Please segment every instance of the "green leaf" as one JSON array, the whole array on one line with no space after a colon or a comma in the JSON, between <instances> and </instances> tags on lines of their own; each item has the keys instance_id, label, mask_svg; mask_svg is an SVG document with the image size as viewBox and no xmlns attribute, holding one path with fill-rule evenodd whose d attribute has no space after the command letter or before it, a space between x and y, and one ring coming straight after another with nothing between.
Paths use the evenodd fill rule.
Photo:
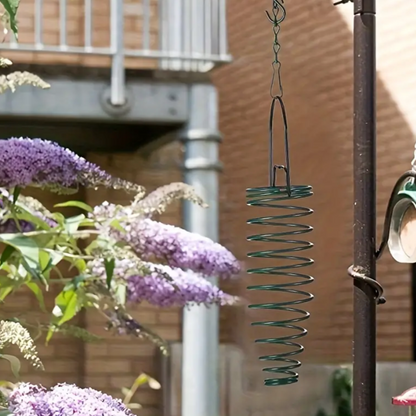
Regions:
<instances>
[{"instance_id":1,"label":"green leaf","mask_svg":"<svg viewBox=\"0 0 416 416\"><path fill-rule=\"evenodd\" d=\"M78 271L80 273L84 273L87 267L85 260L84 260L81 258L74 259L72 258L68 258L68 259L71 263L71 270L74 266Z\"/></svg>"},{"instance_id":2,"label":"green leaf","mask_svg":"<svg viewBox=\"0 0 416 416\"><path fill-rule=\"evenodd\" d=\"M16 387L17 386L13 383L9 381L5 380L1 380L0 383L0 387L3 387L10 390L14 390Z\"/></svg>"},{"instance_id":3,"label":"green leaf","mask_svg":"<svg viewBox=\"0 0 416 416\"><path fill-rule=\"evenodd\" d=\"M48 252L41 250L40 249L39 258L40 270L44 273L48 271L51 268L52 264L52 260L50 255Z\"/></svg>"},{"instance_id":4,"label":"green leaf","mask_svg":"<svg viewBox=\"0 0 416 416\"><path fill-rule=\"evenodd\" d=\"M9 287L0 288L0 301L4 301L5 298L13 291L13 287L11 286L7 286Z\"/></svg>"},{"instance_id":5,"label":"green leaf","mask_svg":"<svg viewBox=\"0 0 416 416\"><path fill-rule=\"evenodd\" d=\"M61 260L65 257L64 254L65 253L60 253L56 251L52 251L54 252L49 252L51 260L52 260L52 266L55 266L60 263Z\"/></svg>"},{"instance_id":6,"label":"green leaf","mask_svg":"<svg viewBox=\"0 0 416 416\"><path fill-rule=\"evenodd\" d=\"M17 41L18 37L18 31L16 17L19 4L20 0L0 0L1 3L4 7L6 11L9 15L10 21L10 27L14 34L16 38Z\"/></svg>"},{"instance_id":7,"label":"green leaf","mask_svg":"<svg viewBox=\"0 0 416 416\"><path fill-rule=\"evenodd\" d=\"M15 377L18 379L20 378L19 372L20 372L21 365L20 360L16 357L11 355L5 354L0 354L0 358L7 360L10 364L11 365L11 369Z\"/></svg>"},{"instance_id":8,"label":"green leaf","mask_svg":"<svg viewBox=\"0 0 416 416\"><path fill-rule=\"evenodd\" d=\"M94 250L100 247L99 246L97 239L95 239L85 248L85 252L89 255L91 255Z\"/></svg>"},{"instance_id":9,"label":"green leaf","mask_svg":"<svg viewBox=\"0 0 416 416\"><path fill-rule=\"evenodd\" d=\"M75 289L70 289L64 290L55 298L55 306L52 312L55 318L54 320L57 325L61 325L66 322L70 320L75 316L78 311L78 295Z\"/></svg>"},{"instance_id":10,"label":"green leaf","mask_svg":"<svg viewBox=\"0 0 416 416\"><path fill-rule=\"evenodd\" d=\"M123 227L119 221L120 220L114 219L115 220L111 221L110 226L118 231L123 232L121 233L126 233L126 231Z\"/></svg>"},{"instance_id":11,"label":"green leaf","mask_svg":"<svg viewBox=\"0 0 416 416\"><path fill-rule=\"evenodd\" d=\"M52 326L51 326L48 331L47 335L46 336L45 343L47 346L52 337L55 331L54 327Z\"/></svg>"},{"instance_id":12,"label":"green leaf","mask_svg":"<svg viewBox=\"0 0 416 416\"><path fill-rule=\"evenodd\" d=\"M39 248L35 241L28 237L15 234L0 234L0 241L15 248L21 253L27 264L30 268L39 271Z\"/></svg>"},{"instance_id":13,"label":"green leaf","mask_svg":"<svg viewBox=\"0 0 416 416\"><path fill-rule=\"evenodd\" d=\"M64 226L65 222L65 218L66 219L64 215L58 212L54 212L56 213L52 213L51 218L57 222L60 226Z\"/></svg>"},{"instance_id":14,"label":"green leaf","mask_svg":"<svg viewBox=\"0 0 416 416\"><path fill-rule=\"evenodd\" d=\"M139 387L144 384L148 383L149 379L150 378L146 375L148 374L141 374L136 378L134 384L133 382L133 387Z\"/></svg>"},{"instance_id":15,"label":"green leaf","mask_svg":"<svg viewBox=\"0 0 416 416\"><path fill-rule=\"evenodd\" d=\"M108 289L110 289L114 271L115 267L115 259L109 259L111 260L105 259L104 263L105 267L106 275L106 282Z\"/></svg>"},{"instance_id":16,"label":"green leaf","mask_svg":"<svg viewBox=\"0 0 416 416\"><path fill-rule=\"evenodd\" d=\"M26 285L34 294L36 297L39 303L39 305L42 311L46 313L46 308L45 306L43 293L42 291L36 283L32 282L27 282Z\"/></svg>"},{"instance_id":17,"label":"green leaf","mask_svg":"<svg viewBox=\"0 0 416 416\"><path fill-rule=\"evenodd\" d=\"M64 225L67 232L67 233L71 234L77 231L79 227L81 222L85 219L85 215L81 214L76 216L67 218Z\"/></svg>"},{"instance_id":18,"label":"green leaf","mask_svg":"<svg viewBox=\"0 0 416 416\"><path fill-rule=\"evenodd\" d=\"M120 284L116 289L115 297L120 304L124 306L126 304L127 294L126 286L122 284Z\"/></svg>"},{"instance_id":19,"label":"green leaf","mask_svg":"<svg viewBox=\"0 0 416 416\"><path fill-rule=\"evenodd\" d=\"M148 377L148 384L151 389L157 390L161 389L161 384L156 380L151 377Z\"/></svg>"},{"instance_id":20,"label":"green leaf","mask_svg":"<svg viewBox=\"0 0 416 416\"><path fill-rule=\"evenodd\" d=\"M21 188L20 188L16 186L13 191L13 203L14 205L17 201L21 191Z\"/></svg>"},{"instance_id":21,"label":"green leaf","mask_svg":"<svg viewBox=\"0 0 416 416\"><path fill-rule=\"evenodd\" d=\"M138 403L129 403L127 407L130 409L134 410L137 409L141 409L142 407L142 405Z\"/></svg>"},{"instance_id":22,"label":"green leaf","mask_svg":"<svg viewBox=\"0 0 416 416\"><path fill-rule=\"evenodd\" d=\"M87 219L85 219L80 223L80 227L94 227L95 225L95 224L94 220L86 218Z\"/></svg>"},{"instance_id":23,"label":"green leaf","mask_svg":"<svg viewBox=\"0 0 416 416\"><path fill-rule=\"evenodd\" d=\"M93 212L93 208L87 204L83 202L79 201L66 201L68 202L60 203L53 206L56 207L77 207L84 210L88 212Z\"/></svg>"},{"instance_id":24,"label":"green leaf","mask_svg":"<svg viewBox=\"0 0 416 416\"><path fill-rule=\"evenodd\" d=\"M0 301L2 301L14 290L18 289L24 282L24 280L20 278L13 278L6 276L0 276Z\"/></svg>"},{"instance_id":25,"label":"green leaf","mask_svg":"<svg viewBox=\"0 0 416 416\"><path fill-rule=\"evenodd\" d=\"M122 387L121 391L124 396L128 395L130 393L130 389L125 387Z\"/></svg>"},{"instance_id":26,"label":"green leaf","mask_svg":"<svg viewBox=\"0 0 416 416\"><path fill-rule=\"evenodd\" d=\"M9 245L7 245L3 251L0 260L0 265L1 265L7 261L10 257L16 250L15 248Z\"/></svg>"}]
</instances>

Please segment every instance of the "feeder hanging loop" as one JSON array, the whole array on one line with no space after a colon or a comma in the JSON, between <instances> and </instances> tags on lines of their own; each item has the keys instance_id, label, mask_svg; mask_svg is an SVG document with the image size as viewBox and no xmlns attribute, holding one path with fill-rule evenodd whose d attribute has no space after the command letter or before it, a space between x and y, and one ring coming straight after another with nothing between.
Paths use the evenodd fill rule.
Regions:
<instances>
[{"instance_id":1,"label":"feeder hanging loop","mask_svg":"<svg viewBox=\"0 0 416 416\"><path fill-rule=\"evenodd\" d=\"M247 240L253 242L273 243L280 246L272 249L248 253L249 258L277 259L284 264L252 268L246 271L249 275L268 275L280 278L282 282L252 285L246 289L256 291L275 292L293 296L293 299L279 302L266 302L249 305L251 310L267 310L279 316L283 314L284 318L279 321L272 320L253 322L251 326L264 327L275 331L282 329L289 332L280 336L268 336L264 338L256 339L256 343L284 347L284 351L261 356L258 360L274 363L262 370L273 375L264 381L265 386L276 386L293 384L298 381L298 374L295 370L302 364L294 357L305 350L298 340L306 335L308 331L299 324L310 317L309 312L300 309L300 305L313 300L313 295L304 290L298 289L302 286L313 282L313 276L296 271L313 264L312 258L296 255L313 247L312 242L299 240L298 236L309 233L314 229L310 226L293 222L299 218L313 214L313 209L294 205L292 201L313 196L312 186L308 185L291 185L288 126L287 117L283 97L283 91L280 73L281 66L278 55L280 50L279 39L280 25L287 16L283 1L272 0L272 13L266 12L268 19L273 25L273 49L274 59L272 63L273 72L270 90L271 101L269 124L269 186L246 189L247 205L257 207L278 209L282 211L279 215L268 215L248 220L247 224L273 227L277 227L277 231L248 236ZM285 164L274 164L274 121L276 108L280 109L283 125ZM276 177L279 170L284 172L285 185L276 185Z\"/></svg>"},{"instance_id":2,"label":"feeder hanging loop","mask_svg":"<svg viewBox=\"0 0 416 416\"><path fill-rule=\"evenodd\" d=\"M386 299L382 296L384 291L384 290L381 284L375 280L366 275L364 269L353 265L348 268L348 275L354 279L363 281L367 284L374 290L376 302L378 304L382 304L386 303Z\"/></svg>"}]
</instances>

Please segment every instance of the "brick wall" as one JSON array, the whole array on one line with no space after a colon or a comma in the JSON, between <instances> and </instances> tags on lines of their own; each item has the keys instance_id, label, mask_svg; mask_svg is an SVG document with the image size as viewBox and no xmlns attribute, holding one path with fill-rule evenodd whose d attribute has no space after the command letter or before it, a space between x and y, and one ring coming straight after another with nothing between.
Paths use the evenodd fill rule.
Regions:
<instances>
[{"instance_id":1,"label":"brick wall","mask_svg":"<svg viewBox=\"0 0 416 416\"><path fill-rule=\"evenodd\" d=\"M306 350L302 359L308 361L327 361L350 360L352 343L352 283L345 272L352 261L352 210L353 204L352 163L352 30L345 19L346 12L333 7L330 0L305 4L301 2L287 2L288 16L281 29L281 45L282 74L289 122L293 184L313 184L315 196L301 203L313 208L316 213L308 219L315 229L309 236L316 246L311 253L316 262L311 271L316 280L309 288L317 298L306 307L313 314L307 325L310 332L305 340ZM271 7L271 1L256 2L228 0L229 43L234 62L214 73L214 80L219 89L220 105L220 127L225 137L221 150L221 158L225 167L221 182L221 238L244 262L246 253L254 249L246 241L246 236L255 233L254 226L244 226L247 219L266 214L264 210L245 206L245 188L267 185L267 133L270 101L268 94L271 74L272 48L272 28L262 11ZM380 232L389 193L398 176L408 168L412 156L414 140L409 121L403 114L403 108L414 109L409 99L398 104L384 79L396 80L393 91L400 87L403 94L413 83L414 76L408 72L416 58L414 49L407 48L403 41L414 42L408 32L401 39L402 43L387 41L387 30L393 33L392 27L407 27L413 33L410 17L415 5L406 3L400 9L400 18L393 21L386 11L388 1L380 1L384 20L379 31L384 33L383 44L379 44L380 65L384 70L377 79L378 93L377 109L378 117L378 228ZM385 286L388 302L378 308L378 351L380 360L409 360L411 356L410 279L408 266L394 263L387 252L379 265L379 277ZM249 328L249 321L276 318L271 312L263 315L231 311L227 320L234 329L234 339L247 350L249 358L259 354L252 344L253 333ZM283 163L282 154L283 146L281 130L276 127L276 163ZM255 280L247 277L240 286L249 301L254 298L243 289ZM279 299L279 294L274 294L263 300ZM272 336L273 331L269 330L266 335Z\"/></svg>"}]
</instances>

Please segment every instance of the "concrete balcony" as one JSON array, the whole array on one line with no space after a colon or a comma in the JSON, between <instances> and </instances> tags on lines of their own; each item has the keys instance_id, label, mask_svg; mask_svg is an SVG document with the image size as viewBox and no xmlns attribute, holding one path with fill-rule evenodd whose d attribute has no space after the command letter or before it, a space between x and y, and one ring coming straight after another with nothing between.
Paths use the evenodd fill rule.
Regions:
<instances>
[{"instance_id":1,"label":"concrete balcony","mask_svg":"<svg viewBox=\"0 0 416 416\"><path fill-rule=\"evenodd\" d=\"M13 70L28 70L42 76L53 87L47 92L24 86L14 94L6 93L0 101L0 118L5 128L3 134L39 136L56 140L53 131L60 130L77 132L77 137L84 137L76 130L81 126L97 126L108 139L92 143L79 139L86 147L101 150L113 150L116 141L121 150L130 150L179 128L188 120L188 92L190 84L209 82L207 74L217 66L231 61L227 45L226 0L26 0L21 2L18 14L19 42L10 36L2 45L2 55L14 61ZM123 132L126 143L112 138ZM133 144L128 136L137 137Z\"/></svg>"}]
</instances>

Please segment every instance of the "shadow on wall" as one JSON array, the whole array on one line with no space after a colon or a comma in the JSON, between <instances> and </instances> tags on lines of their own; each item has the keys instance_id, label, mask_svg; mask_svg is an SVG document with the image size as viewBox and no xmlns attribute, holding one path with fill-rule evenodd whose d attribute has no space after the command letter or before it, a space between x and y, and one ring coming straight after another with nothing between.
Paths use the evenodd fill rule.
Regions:
<instances>
[{"instance_id":1,"label":"shadow on wall","mask_svg":"<svg viewBox=\"0 0 416 416\"><path fill-rule=\"evenodd\" d=\"M353 92L352 33L330 0L311 3L307 8L300 2L287 3L287 18L281 29L281 54L283 83L290 127L293 184L310 184L314 187L315 197L303 201L315 210L314 215L307 218L316 230L309 235L316 247L310 252L316 263L309 271L317 279L309 288L317 298L306 306L313 315L307 324L309 335L304 340L306 351L301 358L307 362L341 362L351 360L352 334L352 283L345 272L352 261L353 234L352 129L353 118L352 97ZM228 4L229 40L234 63L217 71L214 80L219 89L220 105L220 126L225 138L220 150L225 169L221 182L221 241L251 268L255 262L246 260L246 252L257 250L256 244L247 244L246 236L258 233L259 228L245 226L246 219L267 214L271 211L245 206L245 188L267 185L267 131L270 101L268 97L272 56L272 28L262 11L270 7L270 1L255 2L230 0ZM379 360L406 360L411 358L410 274L407 266L394 263L387 252L379 267L379 277L386 289L388 303L379 308ZM388 197L398 176L409 167L413 149L412 132L382 82L378 78L378 228L380 232ZM246 372L254 367L258 369L255 392L260 389L270 396L270 391L261 387L261 364L255 358L265 351L253 345L253 340L259 336L273 337L277 333L270 329L260 333L249 326L250 321L285 319L280 312L248 312L246 307L225 311L222 339L236 342L246 350ZM240 290L249 303L260 299L245 289L248 284L277 281L276 277L265 279L253 276L244 278ZM276 127L276 163L283 163L283 140L281 128ZM265 302L285 299L278 293L267 293L260 298Z\"/></svg>"}]
</instances>

